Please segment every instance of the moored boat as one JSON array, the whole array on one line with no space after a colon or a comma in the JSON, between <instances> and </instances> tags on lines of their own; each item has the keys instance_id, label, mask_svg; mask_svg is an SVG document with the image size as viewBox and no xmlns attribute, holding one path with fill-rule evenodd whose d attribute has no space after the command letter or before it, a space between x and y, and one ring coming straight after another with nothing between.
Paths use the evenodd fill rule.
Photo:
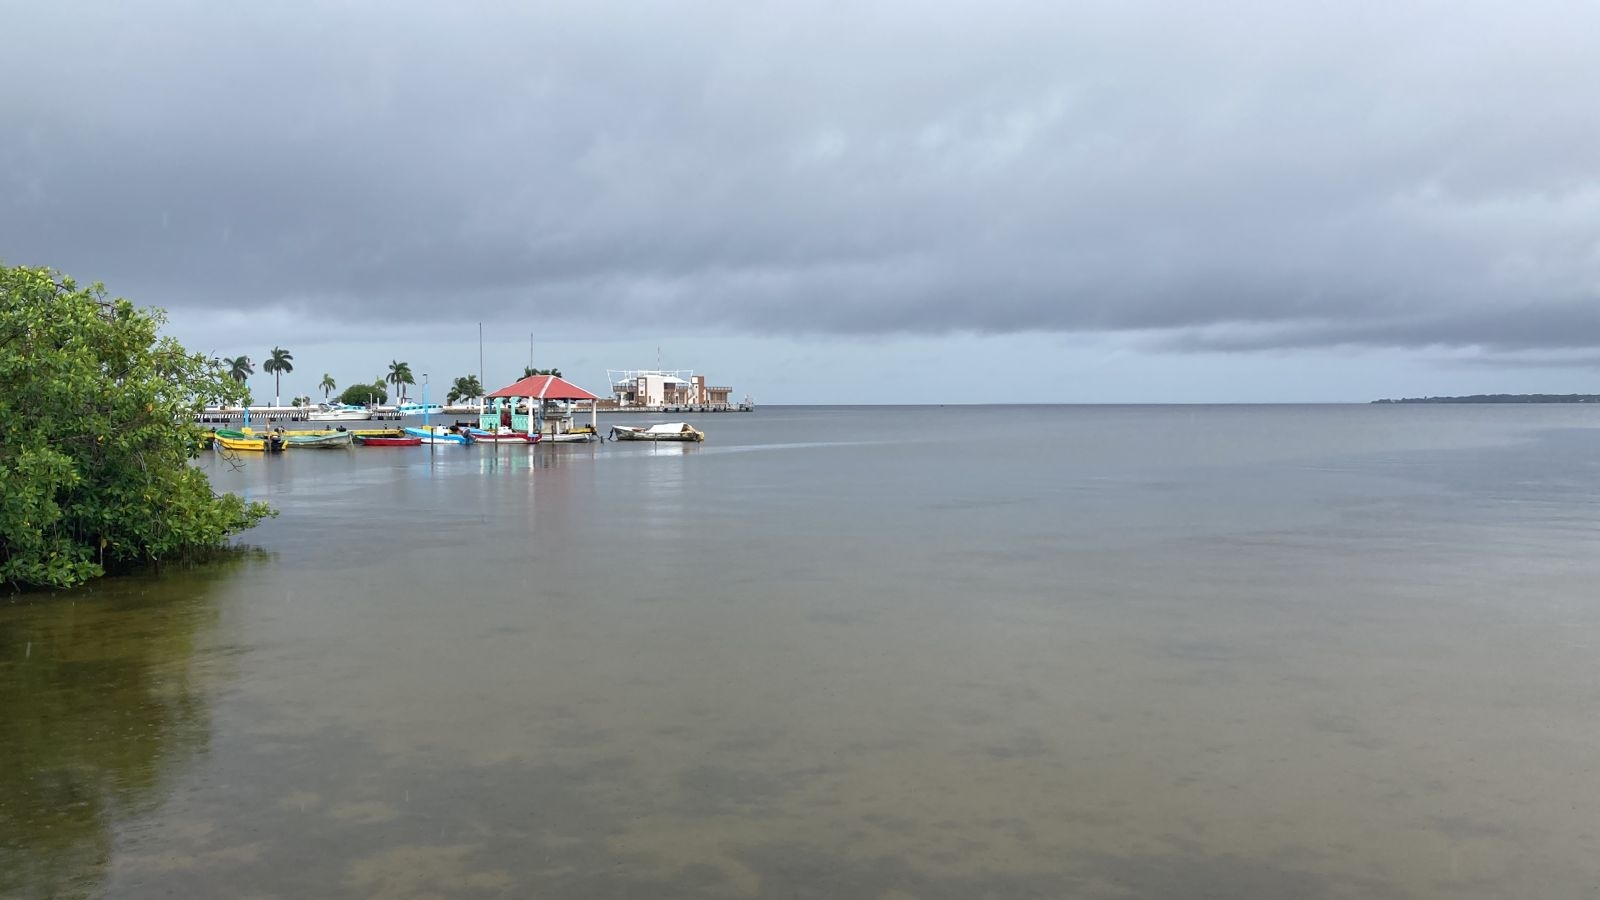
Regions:
<instances>
[{"instance_id":1,"label":"moored boat","mask_svg":"<svg viewBox=\"0 0 1600 900\"><path fill-rule=\"evenodd\" d=\"M225 436L219 433L214 439L214 446L225 450L255 452L264 452L267 448L267 441L262 438L247 438L243 437L237 438Z\"/></svg>"},{"instance_id":2,"label":"moored boat","mask_svg":"<svg viewBox=\"0 0 1600 900\"><path fill-rule=\"evenodd\" d=\"M441 415L444 411L444 407L438 404L408 402L397 404L392 410L402 416Z\"/></svg>"},{"instance_id":3,"label":"moored boat","mask_svg":"<svg viewBox=\"0 0 1600 900\"><path fill-rule=\"evenodd\" d=\"M284 437L285 446L289 448L339 448L352 446L352 437L351 432L340 430L338 431L299 434L295 433L286 433Z\"/></svg>"},{"instance_id":4,"label":"moored boat","mask_svg":"<svg viewBox=\"0 0 1600 900\"><path fill-rule=\"evenodd\" d=\"M364 446L382 446L386 447L403 446L420 446L424 440L420 437L412 436L403 436L399 437L391 436L358 435L353 438L356 442Z\"/></svg>"},{"instance_id":5,"label":"moored boat","mask_svg":"<svg viewBox=\"0 0 1600 900\"><path fill-rule=\"evenodd\" d=\"M402 430L407 435L420 438L422 443L437 444L468 444L472 442L472 438L446 426L433 426L431 427L407 427Z\"/></svg>"},{"instance_id":6,"label":"moored boat","mask_svg":"<svg viewBox=\"0 0 1600 900\"><path fill-rule=\"evenodd\" d=\"M372 419L372 412L365 407L348 405L341 403L320 403L305 417L310 421L365 421Z\"/></svg>"},{"instance_id":7,"label":"moored boat","mask_svg":"<svg viewBox=\"0 0 1600 900\"><path fill-rule=\"evenodd\" d=\"M536 443L541 440L541 435L514 431L507 428L502 428L492 432L474 428L467 431L474 443L486 443L525 444Z\"/></svg>"},{"instance_id":8,"label":"moored boat","mask_svg":"<svg viewBox=\"0 0 1600 900\"><path fill-rule=\"evenodd\" d=\"M548 433L543 435L542 441L554 443L575 443L590 442L597 439L596 433L590 429L578 431Z\"/></svg>"},{"instance_id":9,"label":"moored boat","mask_svg":"<svg viewBox=\"0 0 1600 900\"><path fill-rule=\"evenodd\" d=\"M706 435L687 423L660 423L646 427L621 425L612 427L610 433L612 440L643 441L702 442Z\"/></svg>"},{"instance_id":10,"label":"moored boat","mask_svg":"<svg viewBox=\"0 0 1600 900\"><path fill-rule=\"evenodd\" d=\"M259 435L247 428L243 430L217 429L212 433L213 447L233 451L256 452L277 452L283 449L284 443L280 432L269 432Z\"/></svg>"}]
</instances>

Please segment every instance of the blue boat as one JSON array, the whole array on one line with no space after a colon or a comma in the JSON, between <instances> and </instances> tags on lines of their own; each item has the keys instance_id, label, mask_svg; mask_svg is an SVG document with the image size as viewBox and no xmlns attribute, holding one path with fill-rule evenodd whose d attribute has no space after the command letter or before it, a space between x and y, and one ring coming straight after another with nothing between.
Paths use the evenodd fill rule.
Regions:
<instances>
[{"instance_id":1,"label":"blue boat","mask_svg":"<svg viewBox=\"0 0 1600 900\"><path fill-rule=\"evenodd\" d=\"M406 427L402 430L407 435L420 438L423 443L444 444L469 444L473 442L470 437L446 426L432 426L430 427Z\"/></svg>"}]
</instances>

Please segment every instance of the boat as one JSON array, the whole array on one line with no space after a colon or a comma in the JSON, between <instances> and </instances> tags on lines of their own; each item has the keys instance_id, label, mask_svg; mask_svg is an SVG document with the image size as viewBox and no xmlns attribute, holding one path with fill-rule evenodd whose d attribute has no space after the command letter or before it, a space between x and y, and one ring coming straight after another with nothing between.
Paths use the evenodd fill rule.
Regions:
<instances>
[{"instance_id":1,"label":"boat","mask_svg":"<svg viewBox=\"0 0 1600 900\"><path fill-rule=\"evenodd\" d=\"M578 431L547 433L542 436L542 441L552 443L573 443L590 442L597 439L597 435L591 429Z\"/></svg>"},{"instance_id":2,"label":"boat","mask_svg":"<svg viewBox=\"0 0 1600 900\"><path fill-rule=\"evenodd\" d=\"M432 404L408 402L399 404L393 408L394 412L402 416L439 415L444 413L444 406L437 404Z\"/></svg>"},{"instance_id":3,"label":"boat","mask_svg":"<svg viewBox=\"0 0 1600 900\"><path fill-rule=\"evenodd\" d=\"M422 444L423 438L415 436L389 436L361 435L354 435L354 441L364 446L418 446Z\"/></svg>"},{"instance_id":4,"label":"boat","mask_svg":"<svg viewBox=\"0 0 1600 900\"><path fill-rule=\"evenodd\" d=\"M263 438L233 437L226 436L219 433L213 439L215 448L236 451L263 452L267 450L267 440Z\"/></svg>"},{"instance_id":5,"label":"boat","mask_svg":"<svg viewBox=\"0 0 1600 900\"><path fill-rule=\"evenodd\" d=\"M305 417L310 421L365 421L372 419L372 411L365 407L336 403L320 403Z\"/></svg>"},{"instance_id":6,"label":"boat","mask_svg":"<svg viewBox=\"0 0 1600 900\"><path fill-rule=\"evenodd\" d=\"M705 435L687 423L659 423L648 427L636 426L613 426L610 431L611 440L699 442L704 440Z\"/></svg>"},{"instance_id":7,"label":"boat","mask_svg":"<svg viewBox=\"0 0 1600 900\"><path fill-rule=\"evenodd\" d=\"M294 433L285 433L284 440L286 448L340 448L352 446L352 436L350 432L342 430L328 432Z\"/></svg>"},{"instance_id":8,"label":"boat","mask_svg":"<svg viewBox=\"0 0 1600 900\"><path fill-rule=\"evenodd\" d=\"M484 443L528 444L540 442L542 436L536 433L531 435L506 428L500 428L492 432L475 428L466 429L474 443Z\"/></svg>"},{"instance_id":9,"label":"boat","mask_svg":"<svg viewBox=\"0 0 1600 900\"><path fill-rule=\"evenodd\" d=\"M247 428L243 430L217 429L212 433L214 447L227 450L250 452L280 452L284 445L281 432L269 432L264 435L255 433Z\"/></svg>"},{"instance_id":10,"label":"boat","mask_svg":"<svg viewBox=\"0 0 1600 900\"><path fill-rule=\"evenodd\" d=\"M403 429L404 434L422 439L420 443L437 444L467 444L472 443L471 437L446 426L433 426L431 427L407 427Z\"/></svg>"}]
</instances>

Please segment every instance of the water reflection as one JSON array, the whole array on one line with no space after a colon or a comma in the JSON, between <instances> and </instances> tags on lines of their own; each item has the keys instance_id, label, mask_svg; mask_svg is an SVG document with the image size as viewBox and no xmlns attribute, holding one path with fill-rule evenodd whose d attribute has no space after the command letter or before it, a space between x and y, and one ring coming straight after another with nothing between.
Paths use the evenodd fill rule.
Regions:
<instances>
[{"instance_id":1,"label":"water reflection","mask_svg":"<svg viewBox=\"0 0 1600 900\"><path fill-rule=\"evenodd\" d=\"M491 445L480 445L475 449L479 471L485 474L559 468L571 464L592 462L598 451L598 444L572 444L529 447L512 445L503 447Z\"/></svg>"},{"instance_id":2,"label":"water reflection","mask_svg":"<svg viewBox=\"0 0 1600 900\"><path fill-rule=\"evenodd\" d=\"M168 784L206 748L212 727L206 695L219 669L196 664L196 646L214 626L217 614L209 598L208 585L238 567L224 564L199 572L169 572L160 577L106 581L93 590L0 607L0 778L0 896L75 896L93 893L107 874L119 825L159 805Z\"/></svg>"}]
</instances>

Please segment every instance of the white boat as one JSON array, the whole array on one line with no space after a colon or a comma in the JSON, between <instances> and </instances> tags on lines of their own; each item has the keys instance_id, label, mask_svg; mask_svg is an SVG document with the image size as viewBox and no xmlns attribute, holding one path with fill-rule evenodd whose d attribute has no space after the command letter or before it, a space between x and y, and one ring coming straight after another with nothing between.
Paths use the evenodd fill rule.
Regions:
<instances>
[{"instance_id":1,"label":"white boat","mask_svg":"<svg viewBox=\"0 0 1600 900\"><path fill-rule=\"evenodd\" d=\"M610 431L612 440L641 441L702 442L705 437L704 433L697 430L687 423L658 423L647 427L637 426L613 426Z\"/></svg>"},{"instance_id":2,"label":"white boat","mask_svg":"<svg viewBox=\"0 0 1600 900\"><path fill-rule=\"evenodd\" d=\"M573 443L590 442L597 439L597 435L592 431L587 431L544 433L541 438L542 442L555 443Z\"/></svg>"},{"instance_id":3,"label":"white boat","mask_svg":"<svg viewBox=\"0 0 1600 900\"><path fill-rule=\"evenodd\" d=\"M402 416L433 415L440 415L444 413L444 406L437 404L428 404L407 402L393 407L394 411Z\"/></svg>"},{"instance_id":4,"label":"white boat","mask_svg":"<svg viewBox=\"0 0 1600 900\"><path fill-rule=\"evenodd\" d=\"M311 421L362 421L371 420L372 412L365 407L348 405L340 403L320 403L305 417Z\"/></svg>"}]
</instances>

